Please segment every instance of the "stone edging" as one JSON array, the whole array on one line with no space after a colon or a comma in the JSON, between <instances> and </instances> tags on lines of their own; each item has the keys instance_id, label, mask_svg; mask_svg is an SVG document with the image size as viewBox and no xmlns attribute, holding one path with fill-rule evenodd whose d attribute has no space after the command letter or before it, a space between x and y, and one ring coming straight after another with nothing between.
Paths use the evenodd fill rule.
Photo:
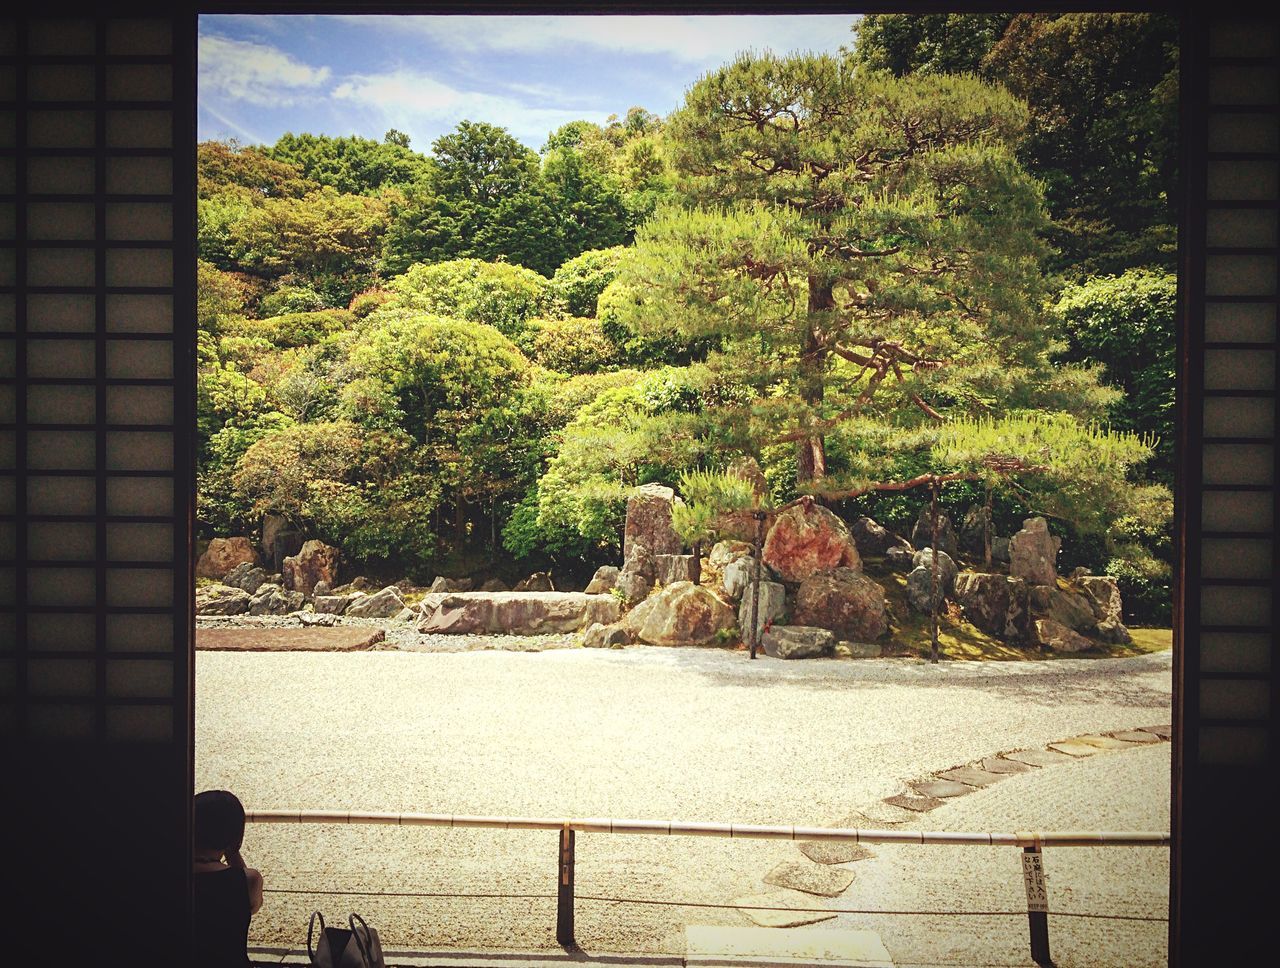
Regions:
<instances>
[{"instance_id":1,"label":"stone edging","mask_svg":"<svg viewBox=\"0 0 1280 968\"><path fill-rule=\"evenodd\" d=\"M991 785L1008 776L1071 761L1105 751L1129 749L1169 741L1173 727L1164 725L1090 734L1052 742L1040 748L1005 751L910 782L904 792L877 802L895 812L926 813L957 797ZM803 841L796 845L808 860L784 860L763 877L764 883L783 889L770 894L757 894L736 899L734 903L785 908L810 908L806 911L742 911L750 920L763 926L788 927L828 920L836 916L811 910L821 904L816 898L840 896L853 880L853 871L835 866L874 857L874 852L862 844ZM873 817L860 813L832 825L896 827L906 822L905 818Z\"/></svg>"}]
</instances>

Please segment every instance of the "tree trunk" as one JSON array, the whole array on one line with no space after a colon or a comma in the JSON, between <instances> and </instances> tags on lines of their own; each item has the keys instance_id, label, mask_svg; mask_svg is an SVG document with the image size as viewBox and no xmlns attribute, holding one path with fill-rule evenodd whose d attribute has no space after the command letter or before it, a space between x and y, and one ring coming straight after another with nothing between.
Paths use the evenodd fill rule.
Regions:
<instances>
[{"instance_id":1,"label":"tree trunk","mask_svg":"<svg viewBox=\"0 0 1280 968\"><path fill-rule=\"evenodd\" d=\"M454 538L455 548L459 551L464 549L466 536L466 514L465 499L459 494L455 503Z\"/></svg>"},{"instance_id":2,"label":"tree trunk","mask_svg":"<svg viewBox=\"0 0 1280 968\"><path fill-rule=\"evenodd\" d=\"M693 559L691 569L691 580L693 584L699 585L701 581L701 573L700 556L702 541L695 541L692 546L692 555Z\"/></svg>"},{"instance_id":3,"label":"tree trunk","mask_svg":"<svg viewBox=\"0 0 1280 968\"><path fill-rule=\"evenodd\" d=\"M991 570L993 554L992 549L993 525L993 486L988 483L986 491L986 501L985 505L986 513L983 523L984 551L984 568Z\"/></svg>"},{"instance_id":4,"label":"tree trunk","mask_svg":"<svg viewBox=\"0 0 1280 968\"><path fill-rule=\"evenodd\" d=\"M820 282L811 276L809 280L808 312L810 316L810 328L800 359L799 390L801 398L816 416L824 397L825 373L827 352L819 343L814 315L827 313L836 306L830 284ZM826 474L824 437L820 434L797 442L798 483L804 483L822 478Z\"/></svg>"},{"instance_id":5,"label":"tree trunk","mask_svg":"<svg viewBox=\"0 0 1280 968\"><path fill-rule=\"evenodd\" d=\"M938 497L939 486L936 482L931 485L930 513L931 517L931 575L930 598L931 640L931 663L937 663L939 655L938 622L938 608L939 604L938 587L938 550L939 528Z\"/></svg>"}]
</instances>

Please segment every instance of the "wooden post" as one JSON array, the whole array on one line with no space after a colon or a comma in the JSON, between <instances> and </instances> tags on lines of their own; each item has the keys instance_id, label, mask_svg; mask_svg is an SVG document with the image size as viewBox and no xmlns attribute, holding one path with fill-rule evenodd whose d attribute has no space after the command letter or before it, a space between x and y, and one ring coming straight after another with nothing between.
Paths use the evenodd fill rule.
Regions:
<instances>
[{"instance_id":1,"label":"wooden post","mask_svg":"<svg viewBox=\"0 0 1280 968\"><path fill-rule=\"evenodd\" d=\"M575 831L566 823L560 831L559 850L556 937L558 944L567 949L577 949L574 933L574 847Z\"/></svg>"},{"instance_id":2,"label":"wooden post","mask_svg":"<svg viewBox=\"0 0 1280 968\"><path fill-rule=\"evenodd\" d=\"M938 555L939 523L938 500L939 484L935 478L930 484L931 496L930 510L931 516L931 575L930 598L931 639L930 661L936 664L939 660L938 615L939 598L938 593Z\"/></svg>"},{"instance_id":3,"label":"wooden post","mask_svg":"<svg viewBox=\"0 0 1280 968\"><path fill-rule=\"evenodd\" d=\"M1022 860L1027 901L1032 961L1043 968L1051 968L1052 964L1050 953L1047 915L1048 911L1047 890L1044 877L1042 853L1040 846L1029 846L1024 848Z\"/></svg>"}]
</instances>

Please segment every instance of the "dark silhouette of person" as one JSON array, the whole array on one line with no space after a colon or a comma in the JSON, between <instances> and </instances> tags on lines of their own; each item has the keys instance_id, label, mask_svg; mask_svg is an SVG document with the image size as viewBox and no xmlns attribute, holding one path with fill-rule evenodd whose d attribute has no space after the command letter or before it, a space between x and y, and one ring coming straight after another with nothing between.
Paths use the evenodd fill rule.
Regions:
<instances>
[{"instance_id":1,"label":"dark silhouette of person","mask_svg":"<svg viewBox=\"0 0 1280 968\"><path fill-rule=\"evenodd\" d=\"M247 952L247 940L250 921L263 904L263 878L259 871L248 867L240 853L245 827L245 812L239 799L227 790L211 790L198 793L194 799L192 868L194 889L194 965L198 968L247 968L250 964Z\"/></svg>"}]
</instances>

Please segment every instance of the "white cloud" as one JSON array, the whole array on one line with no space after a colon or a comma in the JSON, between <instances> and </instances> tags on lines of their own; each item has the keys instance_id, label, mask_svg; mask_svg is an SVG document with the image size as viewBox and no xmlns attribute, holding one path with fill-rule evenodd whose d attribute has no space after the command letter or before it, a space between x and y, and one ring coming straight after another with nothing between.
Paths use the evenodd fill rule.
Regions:
<instances>
[{"instance_id":1,"label":"white cloud","mask_svg":"<svg viewBox=\"0 0 1280 968\"><path fill-rule=\"evenodd\" d=\"M621 53L664 54L694 65L718 65L745 50L771 50L781 53L796 50L835 51L840 45L851 43L852 15L722 16L595 16L457 16L401 17L391 20L398 31L413 30L460 51L486 50L531 53L553 52L578 44ZM390 18L348 17L364 25L385 25Z\"/></svg>"},{"instance_id":2,"label":"white cloud","mask_svg":"<svg viewBox=\"0 0 1280 968\"><path fill-rule=\"evenodd\" d=\"M451 127L461 120L481 121L505 127L519 140L540 145L550 131L571 120L582 119L604 121L605 113L596 110L559 107L542 107L507 96L456 89L422 72L403 69L392 72L368 75L351 75L331 91L332 99L352 102L365 111L379 111L385 123L414 135L423 129L438 130L442 125Z\"/></svg>"},{"instance_id":3,"label":"white cloud","mask_svg":"<svg viewBox=\"0 0 1280 968\"><path fill-rule=\"evenodd\" d=\"M331 73L328 67L314 68L295 59L285 52L269 45L212 35L202 35L199 40L199 84L202 99L210 95L260 106L279 107L296 103L299 95L314 94L328 81Z\"/></svg>"}]
</instances>

